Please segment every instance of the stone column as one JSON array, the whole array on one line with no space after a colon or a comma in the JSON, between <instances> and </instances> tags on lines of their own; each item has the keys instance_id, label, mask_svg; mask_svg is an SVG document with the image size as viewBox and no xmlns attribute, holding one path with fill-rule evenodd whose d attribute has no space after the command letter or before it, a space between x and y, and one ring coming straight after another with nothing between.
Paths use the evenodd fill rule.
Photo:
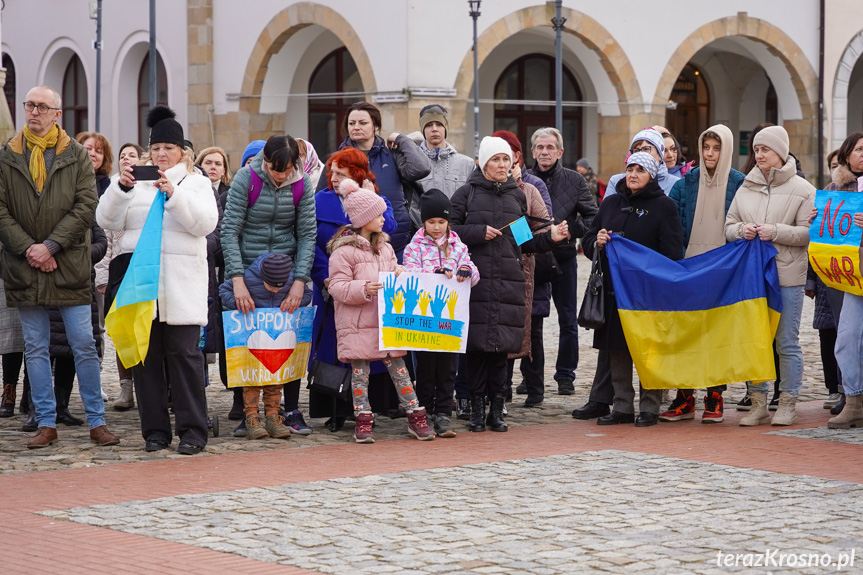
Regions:
<instances>
[{"instance_id":1,"label":"stone column","mask_svg":"<svg viewBox=\"0 0 863 575\"><path fill-rule=\"evenodd\" d=\"M187 0L188 37L188 115L187 138L191 140L197 151L213 145L219 145L217 137L214 143L210 122L210 112L212 108L213 97L213 0Z\"/></svg>"},{"instance_id":2,"label":"stone column","mask_svg":"<svg viewBox=\"0 0 863 575\"><path fill-rule=\"evenodd\" d=\"M0 97L0 141L5 142L15 134L15 128L8 105L5 97ZM0 94L3 94L3 87L5 86L6 74L5 68L0 68ZM0 28L2 28L2 23L0 23Z\"/></svg>"}]
</instances>

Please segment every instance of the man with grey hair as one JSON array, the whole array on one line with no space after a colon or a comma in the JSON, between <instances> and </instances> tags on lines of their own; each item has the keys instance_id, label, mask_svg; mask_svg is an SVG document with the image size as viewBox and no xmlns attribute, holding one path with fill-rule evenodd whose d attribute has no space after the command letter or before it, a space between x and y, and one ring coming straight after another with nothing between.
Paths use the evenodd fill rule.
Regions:
<instances>
[{"instance_id":1,"label":"man with grey hair","mask_svg":"<svg viewBox=\"0 0 863 575\"><path fill-rule=\"evenodd\" d=\"M7 305L18 309L25 342L25 357L38 428L37 434L27 442L28 449L47 447L56 441L56 406L49 352L50 328L48 306L58 306L69 345L72 349L79 386L90 430L90 440L100 445L116 445L120 440L106 428L101 392L100 369L91 320L91 287L90 232L98 199L93 165L86 149L72 138L56 123L62 114L60 95L49 86L38 86L28 91L24 105L26 125L0 151L0 241L5 248L0 253L0 268L5 286Z\"/></svg>"},{"instance_id":2,"label":"man with grey hair","mask_svg":"<svg viewBox=\"0 0 863 575\"><path fill-rule=\"evenodd\" d=\"M575 370L578 364L578 332L577 253L576 239L582 237L590 227L598 208L583 176L577 172L562 166L561 161L564 150L563 138L558 129L547 127L536 130L531 138L531 151L536 164L528 172L540 178L547 186L553 209L552 216L556 222L568 221L570 237L553 251L562 274L552 281L552 296L557 312L560 331L555 377L560 395L572 395L574 391Z\"/></svg>"}]
</instances>

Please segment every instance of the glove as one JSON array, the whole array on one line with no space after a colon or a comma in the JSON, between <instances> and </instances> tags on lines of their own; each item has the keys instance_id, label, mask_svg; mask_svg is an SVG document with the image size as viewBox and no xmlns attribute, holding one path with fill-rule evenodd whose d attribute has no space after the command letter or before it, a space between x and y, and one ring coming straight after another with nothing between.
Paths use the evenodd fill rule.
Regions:
<instances>
[{"instance_id":1,"label":"glove","mask_svg":"<svg viewBox=\"0 0 863 575\"><path fill-rule=\"evenodd\" d=\"M448 272L449 272L453 271L443 266L435 268L434 273L439 274L444 274Z\"/></svg>"},{"instance_id":2,"label":"glove","mask_svg":"<svg viewBox=\"0 0 863 575\"><path fill-rule=\"evenodd\" d=\"M470 267L466 265L463 265L458 268L456 276L459 277L470 278L472 274L472 271Z\"/></svg>"}]
</instances>

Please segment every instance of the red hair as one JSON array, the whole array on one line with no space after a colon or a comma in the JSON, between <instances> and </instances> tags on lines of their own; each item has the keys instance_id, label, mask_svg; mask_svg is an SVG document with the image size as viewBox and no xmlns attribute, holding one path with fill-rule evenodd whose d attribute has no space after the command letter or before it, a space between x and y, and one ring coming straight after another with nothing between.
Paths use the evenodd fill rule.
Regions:
<instances>
[{"instance_id":1,"label":"red hair","mask_svg":"<svg viewBox=\"0 0 863 575\"><path fill-rule=\"evenodd\" d=\"M347 147L332 154L326 163L328 187L334 190L331 175L331 167L333 163L338 164L339 168L345 170L349 173L351 178L361 186L366 179L370 180L374 184L376 179L373 173L371 172L367 155L362 151L351 147ZM375 191L378 191L377 186L375 186Z\"/></svg>"}]
</instances>

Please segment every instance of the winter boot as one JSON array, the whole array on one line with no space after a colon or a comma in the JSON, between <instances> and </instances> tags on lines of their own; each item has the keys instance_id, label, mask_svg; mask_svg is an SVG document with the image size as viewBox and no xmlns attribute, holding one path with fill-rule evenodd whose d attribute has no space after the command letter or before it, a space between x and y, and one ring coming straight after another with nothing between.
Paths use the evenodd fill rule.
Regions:
<instances>
[{"instance_id":1,"label":"winter boot","mask_svg":"<svg viewBox=\"0 0 863 575\"><path fill-rule=\"evenodd\" d=\"M485 422L491 431L500 432L505 432L509 429L503 418L503 412L505 400L504 396L495 395L491 399L489 412Z\"/></svg>"},{"instance_id":2,"label":"winter boot","mask_svg":"<svg viewBox=\"0 0 863 575\"><path fill-rule=\"evenodd\" d=\"M845 406L840 414L828 420L828 428L833 429L842 429L859 428L863 427L863 395L855 395L853 396L845 396Z\"/></svg>"},{"instance_id":3,"label":"winter boot","mask_svg":"<svg viewBox=\"0 0 863 575\"><path fill-rule=\"evenodd\" d=\"M470 400L470 420L468 426L469 431L476 432L482 432L486 430L485 417L485 397L480 395L481 396L472 396Z\"/></svg>"},{"instance_id":4,"label":"winter boot","mask_svg":"<svg viewBox=\"0 0 863 575\"><path fill-rule=\"evenodd\" d=\"M425 407L420 407L407 412L407 417L409 425L409 433L419 440L424 441L433 440L435 436L434 431L428 426L426 418L427 413Z\"/></svg>"},{"instance_id":5,"label":"winter boot","mask_svg":"<svg viewBox=\"0 0 863 575\"><path fill-rule=\"evenodd\" d=\"M277 414L265 417L264 428L270 437L280 439L288 439L292 434L290 428L283 425L283 419L281 415Z\"/></svg>"},{"instance_id":6,"label":"winter boot","mask_svg":"<svg viewBox=\"0 0 863 575\"><path fill-rule=\"evenodd\" d=\"M32 399L28 392L28 418L22 426L22 431L28 432L37 431L38 427L36 420L36 414L34 405Z\"/></svg>"},{"instance_id":7,"label":"winter boot","mask_svg":"<svg viewBox=\"0 0 863 575\"><path fill-rule=\"evenodd\" d=\"M374 443L375 441L372 430L374 423L374 414L369 411L360 411L355 418L355 427L354 438L356 443Z\"/></svg>"},{"instance_id":8,"label":"winter boot","mask_svg":"<svg viewBox=\"0 0 863 575\"><path fill-rule=\"evenodd\" d=\"M457 419L466 421L470 420L470 399L456 399L457 408L456 413Z\"/></svg>"},{"instance_id":9,"label":"winter boot","mask_svg":"<svg viewBox=\"0 0 863 575\"><path fill-rule=\"evenodd\" d=\"M797 398L789 393L781 392L779 396L778 408L772 419L771 424L776 426L781 425L783 426L792 425L797 422L797 419L795 407Z\"/></svg>"},{"instance_id":10,"label":"winter boot","mask_svg":"<svg viewBox=\"0 0 863 575\"><path fill-rule=\"evenodd\" d=\"M6 418L14 416L14 414L16 399L16 384L12 383L7 383L3 385L2 397L0 397L0 417Z\"/></svg>"},{"instance_id":11,"label":"winter boot","mask_svg":"<svg viewBox=\"0 0 863 575\"><path fill-rule=\"evenodd\" d=\"M261 439L269 436L268 432L261 424L259 416L256 414L246 416L247 439Z\"/></svg>"},{"instance_id":12,"label":"winter boot","mask_svg":"<svg viewBox=\"0 0 863 575\"><path fill-rule=\"evenodd\" d=\"M768 410L767 397L766 392L750 392L751 408L748 414L739 420L739 426L755 426L771 422Z\"/></svg>"},{"instance_id":13,"label":"winter boot","mask_svg":"<svg viewBox=\"0 0 863 575\"><path fill-rule=\"evenodd\" d=\"M133 408L135 404L134 399L133 383L131 379L120 379L120 386L121 388L119 397L113 402L113 409L119 411L124 411Z\"/></svg>"}]
</instances>

